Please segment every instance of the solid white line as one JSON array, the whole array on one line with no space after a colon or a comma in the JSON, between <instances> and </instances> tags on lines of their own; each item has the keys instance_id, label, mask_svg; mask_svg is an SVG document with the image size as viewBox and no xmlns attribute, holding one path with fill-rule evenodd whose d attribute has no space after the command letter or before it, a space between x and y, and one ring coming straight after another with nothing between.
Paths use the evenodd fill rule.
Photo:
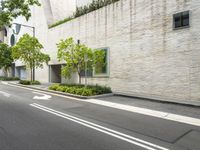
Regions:
<instances>
[{"instance_id":1,"label":"solid white line","mask_svg":"<svg viewBox=\"0 0 200 150\"><path fill-rule=\"evenodd\" d=\"M55 110L35 103L31 104L29 104L33 107L35 107L37 108L48 112L64 118L75 122L83 125L88 127L102 132L110 135L120 139L128 142L139 146L145 148L149 150L155 150L156 147L156 149L165 150L170 150L166 148L165 148L149 142L133 137L129 135L127 135L123 133L110 129L99 125L82 119L66 114ZM138 143L139 142L141 143ZM150 146L152 147L149 147Z\"/></svg>"},{"instance_id":2,"label":"solid white line","mask_svg":"<svg viewBox=\"0 0 200 150\"><path fill-rule=\"evenodd\" d=\"M107 107L109 107L126 111L128 111L140 114L151 116L168 120L179 122L192 125L199 126L200 126L200 119L195 118L191 117L189 117L181 115L173 114L165 112L148 109L132 106L121 104L109 102L101 100L92 99L84 100L81 99L68 96L57 94L43 91L30 89L31 88L21 87L16 85L12 85L8 84L10 86L16 87L20 87L20 88L28 90L35 91L52 95L61 97L71 99L69 100L74 100L79 101L91 103Z\"/></svg>"},{"instance_id":3,"label":"solid white line","mask_svg":"<svg viewBox=\"0 0 200 150\"><path fill-rule=\"evenodd\" d=\"M88 102L100 105L105 106L122 110L124 110L132 112L146 115L169 120L179 122L188 124L198 126L200 126L200 119L190 117L174 114L169 113L160 111L152 110L144 108L143 108L132 106L121 104L115 103L99 100L93 99L89 99L91 100L85 100Z\"/></svg>"}]
</instances>

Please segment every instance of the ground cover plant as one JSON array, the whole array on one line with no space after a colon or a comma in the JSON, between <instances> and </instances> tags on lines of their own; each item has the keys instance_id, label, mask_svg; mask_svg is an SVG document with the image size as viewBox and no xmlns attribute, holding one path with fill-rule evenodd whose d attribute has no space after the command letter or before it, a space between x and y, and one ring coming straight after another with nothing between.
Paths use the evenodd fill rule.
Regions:
<instances>
[{"instance_id":1,"label":"ground cover plant","mask_svg":"<svg viewBox=\"0 0 200 150\"><path fill-rule=\"evenodd\" d=\"M80 84L55 84L51 86L50 85L49 90L51 90L58 91L67 93L79 95L84 96L88 96L99 95L103 94L112 93L111 88L106 86L94 85L88 85L86 88L84 85Z\"/></svg>"},{"instance_id":2,"label":"ground cover plant","mask_svg":"<svg viewBox=\"0 0 200 150\"><path fill-rule=\"evenodd\" d=\"M106 6L119 1L120 0L93 0L89 5L81 6L82 7L77 7L75 13L71 16L59 21L54 23L50 25L49 24L49 28L52 28L67 22L72 20L73 19L77 18L83 15L87 14L91 12L99 9Z\"/></svg>"},{"instance_id":3,"label":"ground cover plant","mask_svg":"<svg viewBox=\"0 0 200 150\"><path fill-rule=\"evenodd\" d=\"M25 85L40 85L41 83L39 81L35 80L36 81L24 80L20 80L19 83Z\"/></svg>"},{"instance_id":4,"label":"ground cover plant","mask_svg":"<svg viewBox=\"0 0 200 150\"><path fill-rule=\"evenodd\" d=\"M0 76L0 81L14 81L21 80L17 77L10 77Z\"/></svg>"}]
</instances>

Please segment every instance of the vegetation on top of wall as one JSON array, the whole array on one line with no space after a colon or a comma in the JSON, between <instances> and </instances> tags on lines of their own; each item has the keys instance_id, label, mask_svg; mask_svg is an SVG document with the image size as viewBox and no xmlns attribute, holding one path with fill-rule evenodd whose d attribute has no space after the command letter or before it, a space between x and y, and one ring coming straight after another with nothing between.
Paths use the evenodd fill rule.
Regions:
<instances>
[{"instance_id":1,"label":"vegetation on top of wall","mask_svg":"<svg viewBox=\"0 0 200 150\"><path fill-rule=\"evenodd\" d=\"M67 17L69 18L66 18L57 22L53 24L49 25L49 28L52 28L62 24L71 20L75 18L71 17Z\"/></svg>"},{"instance_id":2,"label":"vegetation on top of wall","mask_svg":"<svg viewBox=\"0 0 200 150\"><path fill-rule=\"evenodd\" d=\"M75 18L91 12L101 8L108 5L118 1L120 0L93 0L92 3L91 3L88 5L80 7L77 7L75 12L74 15Z\"/></svg>"},{"instance_id":3,"label":"vegetation on top of wall","mask_svg":"<svg viewBox=\"0 0 200 150\"><path fill-rule=\"evenodd\" d=\"M75 13L74 12L73 16L68 17L53 24L49 25L49 28L52 28L67 22L70 21L71 21L71 20L86 14L101 8L113 3L118 1L120 0L93 0L92 3L91 3L88 5L83 6L79 7L77 7Z\"/></svg>"}]
</instances>

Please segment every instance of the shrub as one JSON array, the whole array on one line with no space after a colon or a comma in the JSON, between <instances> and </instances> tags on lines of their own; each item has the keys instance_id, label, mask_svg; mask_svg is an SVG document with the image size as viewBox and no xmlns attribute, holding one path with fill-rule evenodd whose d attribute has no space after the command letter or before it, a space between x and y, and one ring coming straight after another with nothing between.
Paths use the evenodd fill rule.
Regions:
<instances>
[{"instance_id":1,"label":"shrub","mask_svg":"<svg viewBox=\"0 0 200 150\"><path fill-rule=\"evenodd\" d=\"M49 90L57 90L57 89L59 86L59 84L55 84L51 86L50 85Z\"/></svg>"},{"instance_id":2,"label":"shrub","mask_svg":"<svg viewBox=\"0 0 200 150\"><path fill-rule=\"evenodd\" d=\"M31 81L27 80L20 80L19 83L25 85L31 85Z\"/></svg>"},{"instance_id":3,"label":"shrub","mask_svg":"<svg viewBox=\"0 0 200 150\"><path fill-rule=\"evenodd\" d=\"M25 85L39 85L42 84L38 81L34 81L26 80L20 80L19 83Z\"/></svg>"},{"instance_id":4,"label":"shrub","mask_svg":"<svg viewBox=\"0 0 200 150\"><path fill-rule=\"evenodd\" d=\"M32 81L31 84L34 85L40 85L41 83L39 81L35 80L36 81Z\"/></svg>"},{"instance_id":5,"label":"shrub","mask_svg":"<svg viewBox=\"0 0 200 150\"><path fill-rule=\"evenodd\" d=\"M69 21L73 19L73 17L68 17L64 19L57 22L53 24L49 25L49 28L52 28L62 24Z\"/></svg>"},{"instance_id":6,"label":"shrub","mask_svg":"<svg viewBox=\"0 0 200 150\"><path fill-rule=\"evenodd\" d=\"M92 89L84 88L83 88L82 92L82 96L90 96L95 95L92 91Z\"/></svg>"},{"instance_id":7,"label":"shrub","mask_svg":"<svg viewBox=\"0 0 200 150\"><path fill-rule=\"evenodd\" d=\"M99 95L102 94L110 93L112 92L110 87L103 86L97 85L90 85L86 87L84 85L76 84L55 84L49 87L50 90L54 90L68 93L73 94L85 96Z\"/></svg>"},{"instance_id":8,"label":"shrub","mask_svg":"<svg viewBox=\"0 0 200 150\"><path fill-rule=\"evenodd\" d=\"M0 80L5 81L14 81L21 80L17 77L6 77L2 76L1 75Z\"/></svg>"},{"instance_id":9,"label":"shrub","mask_svg":"<svg viewBox=\"0 0 200 150\"><path fill-rule=\"evenodd\" d=\"M49 28L52 28L60 25L69 21L71 21L71 20L86 14L101 8L105 6L109 5L118 1L120 0L93 0L89 5L81 6L82 7L77 7L75 13L71 16L57 22L50 25L49 24Z\"/></svg>"}]
</instances>

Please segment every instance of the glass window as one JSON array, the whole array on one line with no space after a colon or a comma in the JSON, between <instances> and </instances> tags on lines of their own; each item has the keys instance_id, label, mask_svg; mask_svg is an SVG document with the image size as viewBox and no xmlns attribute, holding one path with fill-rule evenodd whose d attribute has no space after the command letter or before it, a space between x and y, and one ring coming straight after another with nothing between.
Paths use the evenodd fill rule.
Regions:
<instances>
[{"instance_id":1,"label":"glass window","mask_svg":"<svg viewBox=\"0 0 200 150\"><path fill-rule=\"evenodd\" d=\"M186 12L182 12L180 13L174 14L173 18L174 22L174 29L185 27L189 27L189 11L184 11Z\"/></svg>"},{"instance_id":2,"label":"glass window","mask_svg":"<svg viewBox=\"0 0 200 150\"><path fill-rule=\"evenodd\" d=\"M104 54L103 63L98 64L98 62L96 65L94 69L94 74L95 76L99 76L104 75L102 76L107 75L108 77L108 68L109 70L108 65L108 59L109 57L108 48L104 48L102 49L98 49L104 51Z\"/></svg>"}]
</instances>

